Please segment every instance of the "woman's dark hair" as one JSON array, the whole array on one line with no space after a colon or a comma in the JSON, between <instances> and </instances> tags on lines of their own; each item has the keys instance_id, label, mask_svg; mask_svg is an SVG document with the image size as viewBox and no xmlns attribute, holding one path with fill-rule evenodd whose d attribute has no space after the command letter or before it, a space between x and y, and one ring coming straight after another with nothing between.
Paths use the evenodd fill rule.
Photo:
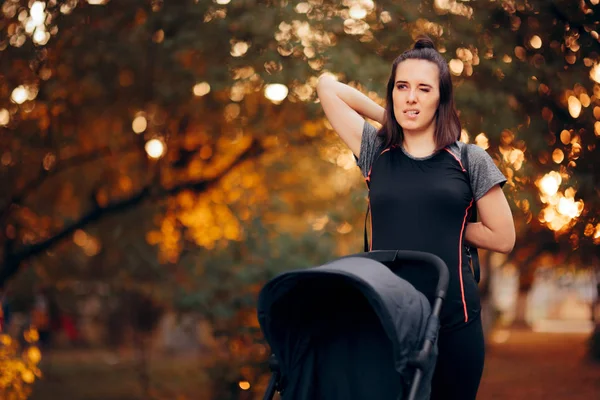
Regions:
<instances>
[{"instance_id":1,"label":"woman's dark hair","mask_svg":"<svg viewBox=\"0 0 600 400\"><path fill-rule=\"evenodd\" d=\"M436 145L436 151L440 150L459 139L461 132L461 125L454 104L452 80L447 62L435 48L433 41L427 36L422 35L418 37L412 48L404 52L394 60L386 91L386 120L378 134L386 138L385 143L386 147L392 145L401 145L404 139L403 130L395 118L392 95L395 84L396 71L399 64L408 59L416 59L429 61L437 65L439 72L439 86L440 96L439 105L435 115L436 123L434 138Z\"/></svg>"}]
</instances>

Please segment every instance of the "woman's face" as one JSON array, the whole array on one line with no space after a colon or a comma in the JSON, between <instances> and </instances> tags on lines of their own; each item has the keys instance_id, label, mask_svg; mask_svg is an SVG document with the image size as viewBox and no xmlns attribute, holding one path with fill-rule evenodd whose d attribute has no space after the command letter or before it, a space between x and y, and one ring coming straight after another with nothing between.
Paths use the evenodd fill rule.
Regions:
<instances>
[{"instance_id":1,"label":"woman's face","mask_svg":"<svg viewBox=\"0 0 600 400\"><path fill-rule=\"evenodd\" d=\"M439 83L439 71L437 65L430 61L417 59L407 59L398 64L395 77L395 85L392 93L394 113L397 121L405 133L417 133L425 131L432 126L435 130L435 116L439 103L440 96Z\"/></svg>"}]
</instances>

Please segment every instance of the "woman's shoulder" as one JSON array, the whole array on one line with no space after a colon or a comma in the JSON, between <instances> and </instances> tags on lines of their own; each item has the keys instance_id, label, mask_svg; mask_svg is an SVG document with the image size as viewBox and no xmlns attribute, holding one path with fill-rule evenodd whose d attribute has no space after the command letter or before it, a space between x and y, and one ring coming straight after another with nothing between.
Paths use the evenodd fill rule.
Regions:
<instances>
[{"instance_id":1,"label":"woman's shoulder","mask_svg":"<svg viewBox=\"0 0 600 400\"><path fill-rule=\"evenodd\" d=\"M455 141L446 146L445 150L449 152L454 158L460 162L462 162L461 158L461 154L462 146L466 144L465 143L460 141Z\"/></svg>"},{"instance_id":2,"label":"woman's shoulder","mask_svg":"<svg viewBox=\"0 0 600 400\"><path fill-rule=\"evenodd\" d=\"M463 150L466 150L466 155L470 164L474 162L479 162L482 158L489 157L488 152L481 147L475 144L468 144L459 140L458 140L447 146L447 150L456 158L462 162L463 162Z\"/></svg>"}]
</instances>

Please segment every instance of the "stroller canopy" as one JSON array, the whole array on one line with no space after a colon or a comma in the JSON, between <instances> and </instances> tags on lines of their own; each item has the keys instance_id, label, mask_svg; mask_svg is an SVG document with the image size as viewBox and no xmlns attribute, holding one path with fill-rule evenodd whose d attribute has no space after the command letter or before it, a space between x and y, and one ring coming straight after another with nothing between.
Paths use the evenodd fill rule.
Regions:
<instances>
[{"instance_id":1,"label":"stroller canopy","mask_svg":"<svg viewBox=\"0 0 600 400\"><path fill-rule=\"evenodd\" d=\"M258 318L265 337L280 364L284 399L399 399L408 388L414 371L406 366L409 356L421 346L431 309L429 300L409 283L396 275L385 264L363 257L345 257L318 267L284 273L269 281L260 293L258 304Z\"/></svg>"}]
</instances>

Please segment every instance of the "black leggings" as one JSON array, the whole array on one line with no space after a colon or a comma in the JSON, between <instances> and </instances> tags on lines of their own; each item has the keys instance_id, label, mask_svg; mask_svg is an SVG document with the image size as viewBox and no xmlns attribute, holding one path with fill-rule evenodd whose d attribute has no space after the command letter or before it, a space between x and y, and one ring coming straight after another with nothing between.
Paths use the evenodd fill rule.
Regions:
<instances>
[{"instance_id":1,"label":"black leggings","mask_svg":"<svg viewBox=\"0 0 600 400\"><path fill-rule=\"evenodd\" d=\"M438 341L439 353L432 383L432 392L430 400L475 400L483 371L485 354L484 336L480 316L462 328L448 332L440 332Z\"/></svg>"}]
</instances>

